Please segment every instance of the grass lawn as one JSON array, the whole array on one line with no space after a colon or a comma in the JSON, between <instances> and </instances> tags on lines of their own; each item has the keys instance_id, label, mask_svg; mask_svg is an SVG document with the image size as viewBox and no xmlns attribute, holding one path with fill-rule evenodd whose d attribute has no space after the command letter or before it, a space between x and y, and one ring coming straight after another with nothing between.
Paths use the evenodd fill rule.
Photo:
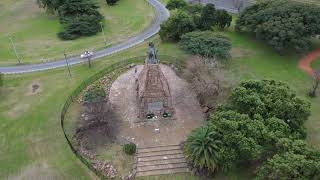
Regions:
<instances>
[{"instance_id":1,"label":"grass lawn","mask_svg":"<svg viewBox=\"0 0 320 180\"><path fill-rule=\"evenodd\" d=\"M94 63L92 69L88 69L87 64L79 65L72 67L73 79L68 78L67 69L59 69L42 72L19 75L5 76L4 87L1 88L0 105L0 179L25 177L31 179L47 179L51 178L60 179L94 179L96 178L71 152L63 136L60 126L60 111L67 97L83 80L109 64L113 62L125 59L131 56L136 56L145 55L147 44L145 44L118 54L108 57ZM256 78L258 79L267 78L271 78L287 82L299 95L309 99L312 105L312 114L309 120L306 124L309 133L308 138L309 144L320 148L320 97L311 99L306 96L308 90L311 86L312 80L302 71L297 68L297 62L300 57L299 55L281 56L277 54L272 50L258 41L244 34L237 34L234 32L223 32L230 37L234 45L232 53L234 57L229 64L240 79ZM182 57L186 57L176 45L168 43L162 43L157 37L153 39L156 43L159 49L159 54L165 54ZM249 179L251 173L244 170L232 172L227 175L228 179ZM187 174L177 175L149 177L139 179L198 179ZM37 93L31 93L31 87L32 83L36 83L40 85ZM217 174L217 179L222 179L227 177L219 174Z\"/></svg>"},{"instance_id":2,"label":"grass lawn","mask_svg":"<svg viewBox=\"0 0 320 180\"><path fill-rule=\"evenodd\" d=\"M35 1L25 0L0 0L0 10L0 66L7 65L15 65L17 61L12 49L8 35L11 34L16 45L18 53L22 59L22 63L37 63L48 60L63 58L63 51L66 50L69 55L78 54L87 49L92 50L96 50L101 49L105 46L102 33L96 35L91 37L82 38L72 41L63 41L58 38L57 34L62 28L56 16L46 14L44 10L39 8ZM105 17L105 31L108 46L120 42L124 41L130 37L142 31L151 24L154 14L152 7L144 0L122 0L115 6L108 7L105 0L97 0L101 7L100 11Z\"/></svg>"},{"instance_id":3,"label":"grass lawn","mask_svg":"<svg viewBox=\"0 0 320 180\"><path fill-rule=\"evenodd\" d=\"M314 70L320 70L320 58L318 58L314 61L313 61L311 65Z\"/></svg>"}]
</instances>

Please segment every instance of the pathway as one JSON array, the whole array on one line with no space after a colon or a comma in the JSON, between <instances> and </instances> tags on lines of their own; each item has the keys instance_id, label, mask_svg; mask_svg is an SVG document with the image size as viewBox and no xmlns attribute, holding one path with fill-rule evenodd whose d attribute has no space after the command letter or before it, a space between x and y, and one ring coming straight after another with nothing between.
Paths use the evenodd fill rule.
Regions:
<instances>
[{"instance_id":1,"label":"pathway","mask_svg":"<svg viewBox=\"0 0 320 180\"><path fill-rule=\"evenodd\" d=\"M314 69L312 69L311 65L313 61L315 61L319 56L320 58L320 48L310 53L299 61L299 65L298 63L299 68L306 72L308 75L313 76L314 76Z\"/></svg>"}]
</instances>

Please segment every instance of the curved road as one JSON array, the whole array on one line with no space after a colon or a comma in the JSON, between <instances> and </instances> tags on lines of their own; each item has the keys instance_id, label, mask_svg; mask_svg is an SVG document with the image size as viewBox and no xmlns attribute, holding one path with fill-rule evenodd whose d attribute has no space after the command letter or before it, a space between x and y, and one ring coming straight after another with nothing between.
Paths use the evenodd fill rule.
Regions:
<instances>
[{"instance_id":1,"label":"curved road","mask_svg":"<svg viewBox=\"0 0 320 180\"><path fill-rule=\"evenodd\" d=\"M158 33L160 29L160 24L164 21L169 17L169 12L162 3L157 0L148 0L148 3L153 6L156 12L156 17L152 25L146 29L146 30L124 42L102 50L96 52L92 59L93 60L113 54L118 52L132 47L143 42L147 39ZM66 62L63 58L63 60L54 61L46 63L36 64L13 66L0 67L0 72L6 74L28 73L29 72L42 71L66 66ZM68 58L68 64L73 65L85 62L88 59L82 59L79 56Z\"/></svg>"}]
</instances>

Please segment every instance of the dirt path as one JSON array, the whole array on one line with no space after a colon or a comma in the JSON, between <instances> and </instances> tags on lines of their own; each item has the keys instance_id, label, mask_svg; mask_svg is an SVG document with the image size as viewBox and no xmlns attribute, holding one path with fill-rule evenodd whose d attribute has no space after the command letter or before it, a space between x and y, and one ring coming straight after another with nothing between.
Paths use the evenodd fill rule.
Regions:
<instances>
[{"instance_id":1,"label":"dirt path","mask_svg":"<svg viewBox=\"0 0 320 180\"><path fill-rule=\"evenodd\" d=\"M320 58L320 48L310 53L306 56L300 60L298 65L300 69L301 69L311 76L314 76L314 71L311 66L311 63L317 59L319 56Z\"/></svg>"}]
</instances>

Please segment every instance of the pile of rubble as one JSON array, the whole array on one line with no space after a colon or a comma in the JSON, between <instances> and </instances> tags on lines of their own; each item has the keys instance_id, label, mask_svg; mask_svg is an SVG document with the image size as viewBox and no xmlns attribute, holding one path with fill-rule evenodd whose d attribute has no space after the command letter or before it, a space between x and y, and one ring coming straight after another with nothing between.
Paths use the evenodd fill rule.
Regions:
<instances>
[{"instance_id":1,"label":"pile of rubble","mask_svg":"<svg viewBox=\"0 0 320 180\"><path fill-rule=\"evenodd\" d=\"M115 167L111 164L105 161L104 162L100 160L96 159L97 155L82 147L79 150L80 154L83 156L87 157L92 162L94 169L106 176L110 178L113 178L117 176L117 171Z\"/></svg>"}]
</instances>

